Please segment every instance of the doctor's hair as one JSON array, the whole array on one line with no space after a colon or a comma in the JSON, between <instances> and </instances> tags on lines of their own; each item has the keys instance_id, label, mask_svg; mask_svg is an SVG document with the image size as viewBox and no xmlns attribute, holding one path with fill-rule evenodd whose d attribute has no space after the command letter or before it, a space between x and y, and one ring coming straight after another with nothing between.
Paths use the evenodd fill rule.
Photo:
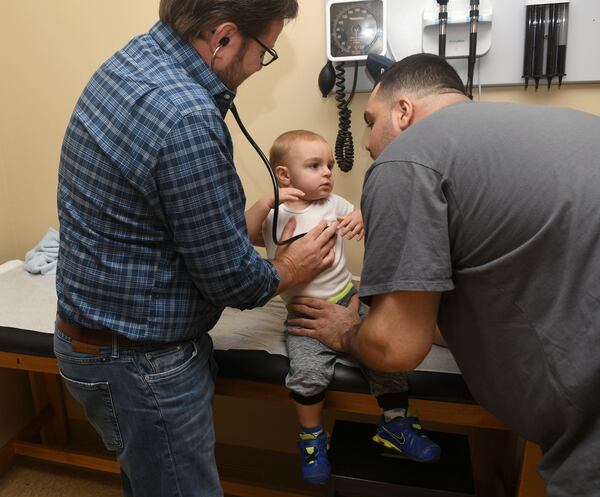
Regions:
<instances>
[{"instance_id":1,"label":"doctor's hair","mask_svg":"<svg viewBox=\"0 0 600 497\"><path fill-rule=\"evenodd\" d=\"M321 141L327 144L327 142L323 137L316 133L306 130L299 129L288 131L278 136L274 141L270 149L269 156L269 161L273 169L281 165L285 165L287 157L290 151L291 147L302 141Z\"/></svg>"},{"instance_id":2,"label":"doctor's hair","mask_svg":"<svg viewBox=\"0 0 600 497\"><path fill-rule=\"evenodd\" d=\"M267 32L272 22L279 20L284 20L294 19L298 12L298 0L161 0L159 7L159 19L169 26L183 39L187 41L203 38L217 26L225 22L233 22L244 35L258 37Z\"/></svg>"},{"instance_id":3,"label":"doctor's hair","mask_svg":"<svg viewBox=\"0 0 600 497\"><path fill-rule=\"evenodd\" d=\"M463 82L455 70L444 58L431 54L420 53L406 57L395 63L383 73L379 83L379 96L385 99L390 98L399 93L409 93L419 96L455 93L466 95L466 91Z\"/></svg>"}]
</instances>

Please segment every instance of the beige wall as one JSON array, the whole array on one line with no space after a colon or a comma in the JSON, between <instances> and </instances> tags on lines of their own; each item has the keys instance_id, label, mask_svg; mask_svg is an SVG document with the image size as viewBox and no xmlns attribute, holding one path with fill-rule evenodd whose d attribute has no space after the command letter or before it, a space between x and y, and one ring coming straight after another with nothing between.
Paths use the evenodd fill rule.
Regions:
<instances>
[{"instance_id":1,"label":"beige wall","mask_svg":"<svg viewBox=\"0 0 600 497\"><path fill-rule=\"evenodd\" d=\"M156 17L158 1L139 0L92 2L85 0L68 0L52 1L25 0L3 3L3 21L0 33L0 59L1 63L0 94L2 105L0 117L0 228L0 262L10 258L23 258L25 252L38 242L50 226L57 227L56 203L55 198L57 167L62 139L69 116L83 87L97 66L135 34L146 30Z\"/></svg>"}]
</instances>

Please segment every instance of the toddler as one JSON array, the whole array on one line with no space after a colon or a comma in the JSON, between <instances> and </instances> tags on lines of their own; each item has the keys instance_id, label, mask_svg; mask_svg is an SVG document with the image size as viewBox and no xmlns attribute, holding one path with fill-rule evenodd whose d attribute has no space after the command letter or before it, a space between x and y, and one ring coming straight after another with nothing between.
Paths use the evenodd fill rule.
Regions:
<instances>
[{"instance_id":1,"label":"toddler","mask_svg":"<svg viewBox=\"0 0 600 497\"><path fill-rule=\"evenodd\" d=\"M280 188L277 234L279 240L281 232L292 216L297 220L294 234L306 232L322 221L339 223L333 265L307 284L292 288L280 295L287 303L297 296L307 296L327 299L345 307L357 292L352 282L351 274L346 266L342 238L361 240L364 234L363 220L360 211L343 198L333 193L334 181L332 171L334 163L331 147L320 135L304 130L295 130L284 133L275 140L270 151L270 161ZM285 382L295 403L300 425L298 444L301 455L303 479L309 483L323 484L329 479L330 465L327 457L328 437L320 421L326 390L333 376L337 353L313 338L287 334L286 339L290 368ZM371 390L383 412L373 440L416 461L432 462L440 458L440 448L423 433L416 417L408 416L408 389L406 373L380 373L363 367ZM273 195L258 201L245 212L250 239L257 245L266 247L268 257L273 258L277 247L272 238L273 210ZM363 319L368 311L368 307L361 303L359 312Z\"/></svg>"}]
</instances>

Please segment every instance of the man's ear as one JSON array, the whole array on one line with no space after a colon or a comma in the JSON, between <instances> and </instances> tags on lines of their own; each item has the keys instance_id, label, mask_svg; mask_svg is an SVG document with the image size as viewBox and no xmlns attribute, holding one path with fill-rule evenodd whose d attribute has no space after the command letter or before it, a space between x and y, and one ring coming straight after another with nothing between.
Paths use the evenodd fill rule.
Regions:
<instances>
[{"instance_id":1,"label":"man's ear","mask_svg":"<svg viewBox=\"0 0 600 497\"><path fill-rule=\"evenodd\" d=\"M276 166L275 173L275 174L279 184L285 187L289 187L289 186L291 182L289 175L289 171L287 167L282 165Z\"/></svg>"},{"instance_id":2,"label":"man's ear","mask_svg":"<svg viewBox=\"0 0 600 497\"><path fill-rule=\"evenodd\" d=\"M394 126L400 131L404 131L406 129L413 123L415 112L414 102L409 97L401 96L396 101L392 110L392 118Z\"/></svg>"},{"instance_id":3,"label":"man's ear","mask_svg":"<svg viewBox=\"0 0 600 497\"><path fill-rule=\"evenodd\" d=\"M224 22L216 27L210 34L209 43L212 51L214 51L219 45L223 46L227 45L235 34L240 32L236 24L232 22Z\"/></svg>"}]
</instances>

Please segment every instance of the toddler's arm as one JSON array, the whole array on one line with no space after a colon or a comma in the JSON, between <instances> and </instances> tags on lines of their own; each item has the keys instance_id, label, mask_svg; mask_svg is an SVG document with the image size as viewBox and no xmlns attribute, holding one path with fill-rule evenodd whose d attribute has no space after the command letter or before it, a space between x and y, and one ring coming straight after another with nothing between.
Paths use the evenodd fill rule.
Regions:
<instances>
[{"instance_id":1,"label":"toddler's arm","mask_svg":"<svg viewBox=\"0 0 600 497\"><path fill-rule=\"evenodd\" d=\"M265 247L264 241L262 235L262 225L269 213L274 207L274 196L272 194L264 197L255 202L252 206L245 211L245 215L249 238L254 245ZM283 203L287 201L301 199L304 195L303 191L293 188L283 188L279 190L279 202Z\"/></svg>"}]
</instances>

